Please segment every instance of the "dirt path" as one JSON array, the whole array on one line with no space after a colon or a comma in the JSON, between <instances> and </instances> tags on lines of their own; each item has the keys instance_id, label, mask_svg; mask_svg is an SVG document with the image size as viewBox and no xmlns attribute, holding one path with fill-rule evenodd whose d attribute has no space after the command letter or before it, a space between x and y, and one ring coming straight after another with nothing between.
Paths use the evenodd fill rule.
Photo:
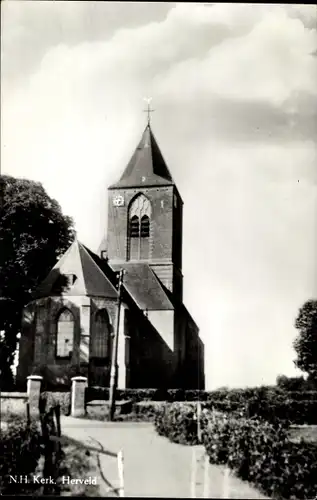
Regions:
<instances>
[{"instance_id":1,"label":"dirt path","mask_svg":"<svg viewBox=\"0 0 317 500\"><path fill-rule=\"evenodd\" d=\"M196 497L203 497L203 459L204 451L202 446L192 447L173 444L166 439L157 435L152 424L134 423L112 423L63 417L61 422L62 434L94 448L98 447L115 454L122 448L124 459L125 496L138 497L191 497L192 491L191 483L192 475L192 460L194 449L198 460L201 460L197 470L196 483ZM206 495L210 498L221 498L224 494L227 498L254 499L263 499L268 498L246 483L233 476L229 476L229 483L225 486L224 475L224 467L208 464L208 478L209 490ZM100 465L104 479L102 487L104 492L111 487L119 487L116 458L100 453Z\"/></svg>"}]
</instances>

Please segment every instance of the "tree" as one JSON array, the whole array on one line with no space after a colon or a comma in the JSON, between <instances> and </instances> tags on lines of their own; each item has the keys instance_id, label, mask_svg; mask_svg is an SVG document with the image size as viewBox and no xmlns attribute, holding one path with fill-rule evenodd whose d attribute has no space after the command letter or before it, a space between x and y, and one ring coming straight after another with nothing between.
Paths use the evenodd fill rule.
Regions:
<instances>
[{"instance_id":1,"label":"tree","mask_svg":"<svg viewBox=\"0 0 317 500\"><path fill-rule=\"evenodd\" d=\"M285 391L307 391L315 389L313 388L309 381L305 380L304 376L296 377L290 377L283 375L279 375L276 380L276 384L278 388L282 389Z\"/></svg>"},{"instance_id":2,"label":"tree","mask_svg":"<svg viewBox=\"0 0 317 500\"><path fill-rule=\"evenodd\" d=\"M20 330L22 309L31 299L31 293L46 276L62 253L64 253L73 240L75 235L72 218L63 215L59 204L48 196L41 184L25 179L18 179L8 176L2 176L0 184L0 330L2 334L0 341L1 386L4 387L12 376L10 368L13 362L17 343L17 335Z\"/></svg>"},{"instance_id":3,"label":"tree","mask_svg":"<svg viewBox=\"0 0 317 500\"><path fill-rule=\"evenodd\" d=\"M308 374L309 378L316 382L317 380L317 300L309 300L301 307L295 322L295 326L299 331L299 333L293 344L298 357L295 361L295 365L300 369Z\"/></svg>"}]
</instances>

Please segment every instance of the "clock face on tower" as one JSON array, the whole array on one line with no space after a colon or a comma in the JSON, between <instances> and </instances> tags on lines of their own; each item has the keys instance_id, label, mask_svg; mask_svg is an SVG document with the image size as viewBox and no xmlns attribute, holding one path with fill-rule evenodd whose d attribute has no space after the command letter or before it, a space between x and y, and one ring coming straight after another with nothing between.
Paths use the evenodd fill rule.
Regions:
<instances>
[{"instance_id":1,"label":"clock face on tower","mask_svg":"<svg viewBox=\"0 0 317 500\"><path fill-rule=\"evenodd\" d=\"M124 206L124 197L121 195L115 195L113 198L113 205L118 207L120 206Z\"/></svg>"}]
</instances>

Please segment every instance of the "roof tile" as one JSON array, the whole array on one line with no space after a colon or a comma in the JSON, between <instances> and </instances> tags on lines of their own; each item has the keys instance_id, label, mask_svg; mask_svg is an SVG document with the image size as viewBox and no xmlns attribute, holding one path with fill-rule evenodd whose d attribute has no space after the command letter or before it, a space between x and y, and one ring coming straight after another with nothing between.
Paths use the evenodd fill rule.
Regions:
<instances>
[{"instance_id":1,"label":"roof tile","mask_svg":"<svg viewBox=\"0 0 317 500\"><path fill-rule=\"evenodd\" d=\"M109 189L116 188L163 185L173 185L175 184L166 164L149 124L148 124L145 129L138 145L127 166L118 182L110 186Z\"/></svg>"}]
</instances>

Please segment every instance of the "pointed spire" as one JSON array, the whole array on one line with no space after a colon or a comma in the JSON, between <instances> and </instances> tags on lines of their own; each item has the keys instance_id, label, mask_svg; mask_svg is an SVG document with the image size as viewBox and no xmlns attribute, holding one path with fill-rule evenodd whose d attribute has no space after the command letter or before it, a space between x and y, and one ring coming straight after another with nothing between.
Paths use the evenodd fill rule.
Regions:
<instances>
[{"instance_id":1,"label":"pointed spire","mask_svg":"<svg viewBox=\"0 0 317 500\"><path fill-rule=\"evenodd\" d=\"M175 184L166 164L152 131L150 124L148 123L145 128L140 141L127 166L118 182L109 187L109 189L116 188L165 185L173 185Z\"/></svg>"}]
</instances>

